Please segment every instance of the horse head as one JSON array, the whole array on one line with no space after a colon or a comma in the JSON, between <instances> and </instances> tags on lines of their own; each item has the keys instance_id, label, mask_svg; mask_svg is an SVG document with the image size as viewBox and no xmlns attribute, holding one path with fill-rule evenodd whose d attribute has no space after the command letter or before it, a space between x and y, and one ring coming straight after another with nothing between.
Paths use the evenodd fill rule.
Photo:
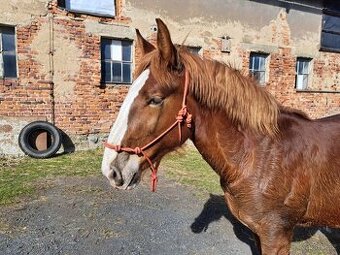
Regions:
<instances>
[{"instance_id":1,"label":"horse head","mask_svg":"<svg viewBox=\"0 0 340 255\"><path fill-rule=\"evenodd\" d=\"M191 132L181 121L187 118L187 110L183 105L184 90L184 86L186 79L185 71L179 59L178 49L173 44L167 27L160 19L156 19L158 28L157 37L157 48L145 40L137 29L137 44L142 54L142 58L140 66L136 71L136 78L131 86L109 135L107 143L117 145L114 147L106 146L102 163L102 172L109 180L112 186L121 189L130 189L136 186L139 182L144 171L150 164L154 165L158 165L162 157L166 154L182 144L190 137ZM178 126L179 132L176 127L168 130L167 134L161 137L155 142L148 144L171 126ZM120 152L121 148L132 148ZM183 110L178 117L178 110Z\"/></svg>"}]
</instances>

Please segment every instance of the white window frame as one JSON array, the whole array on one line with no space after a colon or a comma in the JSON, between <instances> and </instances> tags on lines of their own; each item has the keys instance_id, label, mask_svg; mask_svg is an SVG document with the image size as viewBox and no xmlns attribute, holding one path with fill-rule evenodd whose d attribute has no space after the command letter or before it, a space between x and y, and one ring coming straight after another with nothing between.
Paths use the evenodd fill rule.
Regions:
<instances>
[{"instance_id":1,"label":"white window frame","mask_svg":"<svg viewBox=\"0 0 340 255\"><path fill-rule=\"evenodd\" d=\"M133 41L113 38L107 38L103 37L101 41L101 49L103 46L103 40L110 41L110 56L104 56L102 49L101 62L102 74L101 79L102 83L113 84L132 84L133 62ZM130 53L129 60L123 59L123 42L127 43L130 48ZM114 74L113 65L115 64L120 64L120 79L115 78ZM130 70L129 75L129 79L124 79L124 66L126 66L129 65ZM110 79L105 79L107 72L105 69L108 65L111 68L109 69L110 75Z\"/></svg>"},{"instance_id":2,"label":"white window frame","mask_svg":"<svg viewBox=\"0 0 340 255\"><path fill-rule=\"evenodd\" d=\"M253 75L260 85L265 86L266 83L268 79L267 78L267 70L268 60L269 54L265 53L253 52L251 52L249 60L249 71L251 75ZM256 58L258 58L258 64L256 64Z\"/></svg>"},{"instance_id":3,"label":"white window frame","mask_svg":"<svg viewBox=\"0 0 340 255\"><path fill-rule=\"evenodd\" d=\"M311 63L312 59L310 58L301 57L297 57L296 64L296 79L295 86L296 90L306 90L308 89L309 77L310 77ZM302 65L302 69L301 67Z\"/></svg>"}]
</instances>

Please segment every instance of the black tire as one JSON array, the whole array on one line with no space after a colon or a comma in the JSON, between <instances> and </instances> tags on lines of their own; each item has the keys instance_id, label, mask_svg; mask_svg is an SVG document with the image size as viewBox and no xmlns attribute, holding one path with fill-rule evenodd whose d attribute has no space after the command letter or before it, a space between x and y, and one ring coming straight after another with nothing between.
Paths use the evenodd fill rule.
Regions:
<instances>
[{"instance_id":1,"label":"black tire","mask_svg":"<svg viewBox=\"0 0 340 255\"><path fill-rule=\"evenodd\" d=\"M20 132L18 141L21 149L25 154L34 158L48 158L54 156L59 149L61 145L61 135L57 127L50 123L45 121L34 121L25 126ZM35 143L39 134L43 133L47 131L47 149L41 150L38 149Z\"/></svg>"}]
</instances>

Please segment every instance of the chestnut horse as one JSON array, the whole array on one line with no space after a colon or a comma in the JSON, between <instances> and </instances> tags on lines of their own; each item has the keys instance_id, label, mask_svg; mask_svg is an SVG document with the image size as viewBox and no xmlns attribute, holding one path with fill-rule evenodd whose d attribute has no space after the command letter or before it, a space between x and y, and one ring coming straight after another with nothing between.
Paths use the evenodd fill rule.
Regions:
<instances>
[{"instance_id":1,"label":"chestnut horse","mask_svg":"<svg viewBox=\"0 0 340 255\"><path fill-rule=\"evenodd\" d=\"M143 56L139 67L136 71L138 77L132 85L113 126L106 145L102 165L102 172L109 180L111 185L119 189L131 189L139 183L142 173L151 164L157 165L165 154L182 145L187 139L191 139L203 157L220 177L220 181L228 207L235 217L253 231L262 254L289 254L294 227L296 224L340 227L340 115L314 120L309 119L306 115L299 111L283 107L250 77L243 76L240 72L225 64L212 60L204 59L190 53L183 47L173 45L167 26L158 18L157 49L137 33L138 44ZM158 136L171 126L165 135L153 141ZM178 125L181 136L180 141L178 130ZM140 147L151 142L148 146Z\"/></svg>"}]
</instances>

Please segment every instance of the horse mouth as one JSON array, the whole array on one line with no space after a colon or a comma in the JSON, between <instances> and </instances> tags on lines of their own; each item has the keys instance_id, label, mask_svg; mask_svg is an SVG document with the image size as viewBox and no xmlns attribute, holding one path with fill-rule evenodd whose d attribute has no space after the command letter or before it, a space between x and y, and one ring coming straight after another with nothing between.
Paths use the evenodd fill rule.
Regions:
<instances>
[{"instance_id":1,"label":"horse mouth","mask_svg":"<svg viewBox=\"0 0 340 255\"><path fill-rule=\"evenodd\" d=\"M119 186L114 187L120 190L131 190L135 188L139 183L141 178L140 177L139 171L138 171L135 173L130 175L124 183L124 184L120 186Z\"/></svg>"},{"instance_id":2,"label":"horse mouth","mask_svg":"<svg viewBox=\"0 0 340 255\"><path fill-rule=\"evenodd\" d=\"M140 176L139 171L135 173L134 173L131 179L128 183L127 188L126 186L126 190L130 190L135 188L138 184L140 180Z\"/></svg>"}]
</instances>

